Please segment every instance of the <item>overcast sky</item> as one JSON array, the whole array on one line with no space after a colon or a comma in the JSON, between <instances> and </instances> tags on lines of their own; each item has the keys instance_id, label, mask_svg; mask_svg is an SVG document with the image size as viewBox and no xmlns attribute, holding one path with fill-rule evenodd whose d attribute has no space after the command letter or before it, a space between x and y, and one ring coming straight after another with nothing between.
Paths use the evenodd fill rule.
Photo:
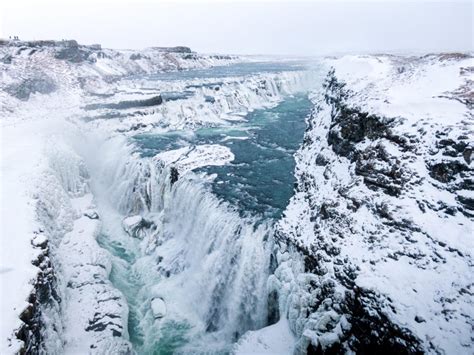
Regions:
<instances>
[{"instance_id":1,"label":"overcast sky","mask_svg":"<svg viewBox=\"0 0 474 355\"><path fill-rule=\"evenodd\" d=\"M142 48L150 46L163 46L186 45L199 52L214 52L225 53L313 55L346 52L417 52L473 50L473 6L471 1L353 1L225 1L213 1L103 0L0 0L0 37L18 35L22 39L75 39L84 44L101 43L104 47L117 48Z\"/></svg>"}]
</instances>

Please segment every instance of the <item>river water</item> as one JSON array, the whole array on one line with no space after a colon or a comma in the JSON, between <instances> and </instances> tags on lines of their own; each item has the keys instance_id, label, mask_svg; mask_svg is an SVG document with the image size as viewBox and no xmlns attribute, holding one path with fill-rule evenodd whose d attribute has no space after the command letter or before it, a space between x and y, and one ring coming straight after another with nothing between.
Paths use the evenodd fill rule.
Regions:
<instances>
[{"instance_id":1,"label":"river water","mask_svg":"<svg viewBox=\"0 0 474 355\"><path fill-rule=\"evenodd\" d=\"M246 331L267 326L269 320L266 285L271 268L272 229L275 221L281 216L293 193L295 164L294 155L302 142L305 128L305 120L311 109L311 103L304 92L285 97L274 107L251 111L243 120L215 127L205 127L190 131L173 131L157 134L139 134L130 138L130 142L139 154L140 166L151 166L143 176L152 189L160 193L150 194L156 200L148 210L141 213L155 228L144 239L132 238L122 230L121 220L128 214L100 203L103 227L98 239L100 245L111 253L113 264L110 278L114 286L124 294L129 306L128 336L138 354L206 353L217 354L230 353L233 343ZM152 157L159 153L187 146L202 144L218 144L229 148L236 158L230 163L222 166L205 166L182 176L171 186L166 172L152 166ZM260 73L300 70L306 66L298 62L252 63L200 70L158 74L147 77L147 85L158 88L163 81L207 79L216 78L216 82L228 76L247 76ZM151 309L151 300L160 298L166 305L166 316L156 319ZM131 176L128 181L141 180Z\"/></svg>"}]
</instances>

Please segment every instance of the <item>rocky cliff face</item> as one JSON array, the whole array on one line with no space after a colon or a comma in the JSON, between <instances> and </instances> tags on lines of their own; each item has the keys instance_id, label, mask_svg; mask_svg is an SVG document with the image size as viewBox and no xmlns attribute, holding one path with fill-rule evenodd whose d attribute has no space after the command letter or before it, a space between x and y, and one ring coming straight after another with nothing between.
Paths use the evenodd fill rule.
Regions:
<instances>
[{"instance_id":1,"label":"rocky cliff face","mask_svg":"<svg viewBox=\"0 0 474 355\"><path fill-rule=\"evenodd\" d=\"M29 305L21 312L20 317L22 323L15 333L16 337L22 341L24 345L19 352L21 354L38 354L46 351L44 344L45 338L43 328L48 327L53 328L55 324L58 325L61 323L58 317L54 316L59 314L61 299L57 291L57 281L56 274L51 261L48 241L41 230L36 232L32 242L34 248L38 250L38 257L31 262L39 268L38 274L31 292L27 301Z\"/></svg>"},{"instance_id":2,"label":"rocky cliff face","mask_svg":"<svg viewBox=\"0 0 474 355\"><path fill-rule=\"evenodd\" d=\"M474 170L471 161L473 143L472 88L472 58L430 56L422 58L371 57L344 58L332 62L336 69L329 72L322 91L314 95L315 108L308 120L304 143L297 155L297 180L296 193L277 228L276 239L280 246L276 256L279 265L270 282L279 293L280 310L290 321L290 326L299 339L298 348L301 353L344 353L351 350L360 353L466 353L473 350L472 328L474 315L472 279L466 276L473 273L473 224L472 207Z\"/></svg>"},{"instance_id":3,"label":"rocky cliff face","mask_svg":"<svg viewBox=\"0 0 474 355\"><path fill-rule=\"evenodd\" d=\"M46 160L37 182L39 185L34 194L36 216L39 227L32 241L33 248L38 251L37 258L31 262L38 267L38 273L33 283L27 306L20 315L21 325L14 335L23 343L18 352L22 354L37 354L86 353L91 352L125 354L131 352L131 346L127 339L128 335L127 325L128 307L123 295L113 287L109 279L111 264L109 255L97 245L96 237L100 224L100 218L95 209L93 197L89 191L89 176L84 162L75 152L70 145L57 137L46 144L45 153Z\"/></svg>"}]
</instances>

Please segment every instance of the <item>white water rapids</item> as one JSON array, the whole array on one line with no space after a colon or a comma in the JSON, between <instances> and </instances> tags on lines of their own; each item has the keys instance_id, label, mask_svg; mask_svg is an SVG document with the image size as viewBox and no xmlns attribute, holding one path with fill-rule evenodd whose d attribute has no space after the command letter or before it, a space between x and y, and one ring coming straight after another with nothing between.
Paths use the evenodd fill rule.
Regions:
<instances>
[{"instance_id":1,"label":"white water rapids","mask_svg":"<svg viewBox=\"0 0 474 355\"><path fill-rule=\"evenodd\" d=\"M133 157L126 146L118 147L124 142L111 140L99 147L101 154L92 154L93 160L89 161L93 190L102 220L102 230L98 239L100 244L113 254L112 282L125 296L129 304L129 334L136 351L140 353L171 353L228 352L233 342L246 331L263 327L267 324L267 286L271 249L271 226L251 219L242 219L231 206L215 197L205 185L206 180L194 173L187 174L174 183L170 184L170 169L161 167L154 159ZM142 230L142 239L131 238L122 228L122 221L126 216L139 214L147 221L149 227ZM161 298L166 305L166 318L155 319L151 307L152 299ZM114 156L124 159L110 159Z\"/></svg>"}]
</instances>

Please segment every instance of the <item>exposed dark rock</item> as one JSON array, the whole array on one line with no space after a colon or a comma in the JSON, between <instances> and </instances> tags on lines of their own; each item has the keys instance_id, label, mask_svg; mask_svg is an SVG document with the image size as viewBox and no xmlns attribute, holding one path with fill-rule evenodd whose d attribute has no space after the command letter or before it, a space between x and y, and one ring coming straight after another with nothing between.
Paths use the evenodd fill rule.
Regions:
<instances>
[{"instance_id":1,"label":"exposed dark rock","mask_svg":"<svg viewBox=\"0 0 474 355\"><path fill-rule=\"evenodd\" d=\"M466 166L458 161L443 161L445 162L440 162L429 166L430 176L439 181L443 183L447 183L453 181L459 173L468 170Z\"/></svg>"},{"instance_id":2,"label":"exposed dark rock","mask_svg":"<svg viewBox=\"0 0 474 355\"><path fill-rule=\"evenodd\" d=\"M205 102L211 103L215 103L215 98L212 96L207 96L206 94L205 98Z\"/></svg>"},{"instance_id":3,"label":"exposed dark rock","mask_svg":"<svg viewBox=\"0 0 474 355\"><path fill-rule=\"evenodd\" d=\"M147 126L147 125L143 123L135 123L137 124L133 124L130 128L131 131L134 131L148 127Z\"/></svg>"},{"instance_id":4,"label":"exposed dark rock","mask_svg":"<svg viewBox=\"0 0 474 355\"><path fill-rule=\"evenodd\" d=\"M139 60L143 58L143 56L139 53L134 53L130 55L130 60Z\"/></svg>"},{"instance_id":5,"label":"exposed dark rock","mask_svg":"<svg viewBox=\"0 0 474 355\"><path fill-rule=\"evenodd\" d=\"M333 218L337 213L335 208L337 205L336 203L328 201L326 201L321 204L319 213L322 219L326 219Z\"/></svg>"},{"instance_id":6,"label":"exposed dark rock","mask_svg":"<svg viewBox=\"0 0 474 355\"><path fill-rule=\"evenodd\" d=\"M40 233L37 234L38 237L34 238L32 241L32 245L39 248L44 250L45 251L41 254L39 255L46 255L46 253L48 245L48 239L39 237L43 235ZM40 258L39 256L38 258Z\"/></svg>"},{"instance_id":7,"label":"exposed dark rock","mask_svg":"<svg viewBox=\"0 0 474 355\"><path fill-rule=\"evenodd\" d=\"M30 41L26 43L30 46L55 46L69 48L76 48L80 47L77 41L75 40L71 40L51 41L44 41L40 40L38 41Z\"/></svg>"},{"instance_id":8,"label":"exposed dark rock","mask_svg":"<svg viewBox=\"0 0 474 355\"><path fill-rule=\"evenodd\" d=\"M102 48L101 44L92 44L90 45L84 47L86 47L92 50L93 50L97 51L102 49Z\"/></svg>"},{"instance_id":9,"label":"exposed dark rock","mask_svg":"<svg viewBox=\"0 0 474 355\"><path fill-rule=\"evenodd\" d=\"M86 110L109 109L126 109L138 107L144 107L157 106L162 104L163 102L161 95L157 95L152 97L148 99L140 100L135 100L121 101L117 103L99 104L90 104L85 106L84 109Z\"/></svg>"},{"instance_id":10,"label":"exposed dark rock","mask_svg":"<svg viewBox=\"0 0 474 355\"><path fill-rule=\"evenodd\" d=\"M473 148L471 147L467 148L465 148L463 152L463 157L467 164L470 164L472 160L472 158Z\"/></svg>"},{"instance_id":11,"label":"exposed dark rock","mask_svg":"<svg viewBox=\"0 0 474 355\"><path fill-rule=\"evenodd\" d=\"M276 323L280 320L279 303L278 293L275 289L269 293L267 302L268 306L267 319L267 325L271 325Z\"/></svg>"},{"instance_id":12,"label":"exposed dark rock","mask_svg":"<svg viewBox=\"0 0 474 355\"><path fill-rule=\"evenodd\" d=\"M32 243L37 248L43 250L39 255L37 260L33 260L33 264L41 269L34 284L33 291L30 295L28 301L29 303L19 316L23 323L17 331L16 335L18 339L22 340L24 344L19 353L22 354L32 354L45 353L43 346L43 335L41 331L44 327L43 311L47 308L54 308L59 309L59 304L61 300L56 290L57 286L56 276L49 257L49 249L46 242Z\"/></svg>"},{"instance_id":13,"label":"exposed dark rock","mask_svg":"<svg viewBox=\"0 0 474 355\"><path fill-rule=\"evenodd\" d=\"M230 60L236 58L229 55L212 55L211 57L215 59L222 60Z\"/></svg>"},{"instance_id":14,"label":"exposed dark rock","mask_svg":"<svg viewBox=\"0 0 474 355\"><path fill-rule=\"evenodd\" d=\"M149 233L153 233L157 227L155 223L140 216L127 217L129 218L124 219L123 224L124 229L131 237L135 238L142 239Z\"/></svg>"},{"instance_id":15,"label":"exposed dark rock","mask_svg":"<svg viewBox=\"0 0 474 355\"><path fill-rule=\"evenodd\" d=\"M318 154L315 161L316 165L320 166L324 166L328 164L329 161L328 160L323 154ZM309 142L305 142L305 144L312 144Z\"/></svg>"},{"instance_id":16,"label":"exposed dark rock","mask_svg":"<svg viewBox=\"0 0 474 355\"><path fill-rule=\"evenodd\" d=\"M415 321L418 323L426 322L426 321L423 317L419 316L415 316Z\"/></svg>"},{"instance_id":17,"label":"exposed dark rock","mask_svg":"<svg viewBox=\"0 0 474 355\"><path fill-rule=\"evenodd\" d=\"M356 162L355 173L364 177L364 181L368 187L375 190L380 188L386 193L393 196L399 196L404 185L409 179L403 168L402 163L396 158L389 155L384 147L380 142L377 145L368 147L363 151L358 154ZM382 162L386 164L381 164Z\"/></svg>"},{"instance_id":18,"label":"exposed dark rock","mask_svg":"<svg viewBox=\"0 0 474 355\"><path fill-rule=\"evenodd\" d=\"M99 216L97 212L92 210L90 211L88 211L84 212L84 215L89 218L92 219L99 219Z\"/></svg>"},{"instance_id":19,"label":"exposed dark rock","mask_svg":"<svg viewBox=\"0 0 474 355\"><path fill-rule=\"evenodd\" d=\"M157 50L161 52L170 53L192 53L191 49L189 47L181 46L177 46L173 47L152 47L152 49Z\"/></svg>"},{"instance_id":20,"label":"exposed dark rock","mask_svg":"<svg viewBox=\"0 0 474 355\"><path fill-rule=\"evenodd\" d=\"M13 84L7 87L6 90L9 94L23 101L27 101L30 97L31 94L38 93L45 94L49 94L55 91L57 87L56 83L50 78L44 75L38 77L26 79L18 84Z\"/></svg>"},{"instance_id":21,"label":"exposed dark rock","mask_svg":"<svg viewBox=\"0 0 474 355\"><path fill-rule=\"evenodd\" d=\"M177 182L179 177L179 173L176 167L171 167L170 172L170 184L172 185L176 182Z\"/></svg>"},{"instance_id":22,"label":"exposed dark rock","mask_svg":"<svg viewBox=\"0 0 474 355\"><path fill-rule=\"evenodd\" d=\"M472 211L473 214L474 212L474 199L469 197L460 195L461 196L457 196L457 200L463 205L464 209L466 209ZM470 213L469 215L471 215Z\"/></svg>"},{"instance_id":23,"label":"exposed dark rock","mask_svg":"<svg viewBox=\"0 0 474 355\"><path fill-rule=\"evenodd\" d=\"M5 55L0 61L5 64L11 64L12 62L12 56L10 55Z\"/></svg>"},{"instance_id":24,"label":"exposed dark rock","mask_svg":"<svg viewBox=\"0 0 474 355\"><path fill-rule=\"evenodd\" d=\"M197 55L193 54L185 54L183 57L183 59L188 60L195 60L199 57Z\"/></svg>"},{"instance_id":25,"label":"exposed dark rock","mask_svg":"<svg viewBox=\"0 0 474 355\"><path fill-rule=\"evenodd\" d=\"M343 312L350 315L349 321L351 325L350 331L345 335L349 348L353 351L358 354L423 354L424 352L420 341L407 329L402 328L392 323L381 309L382 300L377 297L373 292L357 288L351 293L346 295L347 300L343 307Z\"/></svg>"},{"instance_id":26,"label":"exposed dark rock","mask_svg":"<svg viewBox=\"0 0 474 355\"><path fill-rule=\"evenodd\" d=\"M90 52L86 50L80 48L80 47L76 45L65 46L65 47L58 49L56 53L55 54L55 58L60 60L64 60L68 61L72 63L80 63L85 61L89 58Z\"/></svg>"},{"instance_id":27,"label":"exposed dark rock","mask_svg":"<svg viewBox=\"0 0 474 355\"><path fill-rule=\"evenodd\" d=\"M114 326L120 329L121 330L122 328L120 324L117 324L112 321L106 322L108 321L103 321L103 319L104 318L109 317L107 318L112 318L111 315L103 315L105 316L100 320L98 320L90 321L88 326L84 329L87 331L102 332L107 329L109 329L114 330ZM121 333L115 330L116 332L118 332L121 336ZM116 318L121 318L118 316L116 316Z\"/></svg>"},{"instance_id":28,"label":"exposed dark rock","mask_svg":"<svg viewBox=\"0 0 474 355\"><path fill-rule=\"evenodd\" d=\"M431 54L426 55L425 57L432 56L437 56L441 61L456 60L467 59L472 58L472 55L468 53L452 52L451 53Z\"/></svg>"},{"instance_id":29,"label":"exposed dark rock","mask_svg":"<svg viewBox=\"0 0 474 355\"><path fill-rule=\"evenodd\" d=\"M53 40L40 40L26 41L17 40L13 41L6 41L2 44L7 45L21 47L37 48L40 47L79 47L77 41L73 40L63 40L59 41Z\"/></svg>"},{"instance_id":30,"label":"exposed dark rock","mask_svg":"<svg viewBox=\"0 0 474 355\"><path fill-rule=\"evenodd\" d=\"M456 192L462 190L474 191L474 167L471 166L473 147L467 135L460 135L456 138L452 137L448 138L450 132L442 132L438 131L436 135L439 139L432 150L435 158L425 161L431 177L437 181L433 183L437 188L445 189L453 193L458 193L456 198L459 203L457 206L449 206L442 201L438 201L437 206L429 205L427 206L436 211L443 211L449 215L454 215L459 212L470 218L474 218L474 201L465 194Z\"/></svg>"}]
</instances>

